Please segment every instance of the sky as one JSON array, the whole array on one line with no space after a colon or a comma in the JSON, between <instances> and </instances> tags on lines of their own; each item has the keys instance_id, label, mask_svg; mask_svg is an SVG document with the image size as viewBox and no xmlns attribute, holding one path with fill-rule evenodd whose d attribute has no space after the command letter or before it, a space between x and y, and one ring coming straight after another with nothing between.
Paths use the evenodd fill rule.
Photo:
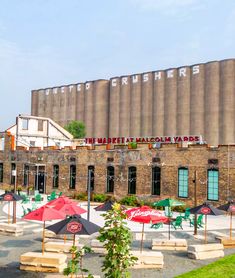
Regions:
<instances>
[{"instance_id":1,"label":"sky","mask_svg":"<svg viewBox=\"0 0 235 278\"><path fill-rule=\"evenodd\" d=\"M112 77L201 63L213 60L220 60L230 58L235 58L235 0L91 0L0 0L0 94L1 98L0 113L0 132L15 124L15 119L18 114L31 114L31 90L76 83L99 79L108 79Z\"/></svg>"}]
</instances>

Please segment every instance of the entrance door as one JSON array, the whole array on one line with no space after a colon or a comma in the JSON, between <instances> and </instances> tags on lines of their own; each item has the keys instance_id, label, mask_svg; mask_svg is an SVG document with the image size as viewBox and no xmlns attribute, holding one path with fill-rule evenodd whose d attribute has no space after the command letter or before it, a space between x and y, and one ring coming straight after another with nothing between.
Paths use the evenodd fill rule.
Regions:
<instances>
[{"instance_id":1,"label":"entrance door","mask_svg":"<svg viewBox=\"0 0 235 278\"><path fill-rule=\"evenodd\" d=\"M44 192L45 194L45 166L36 166L35 184L35 189L39 191L39 193L43 194Z\"/></svg>"}]
</instances>

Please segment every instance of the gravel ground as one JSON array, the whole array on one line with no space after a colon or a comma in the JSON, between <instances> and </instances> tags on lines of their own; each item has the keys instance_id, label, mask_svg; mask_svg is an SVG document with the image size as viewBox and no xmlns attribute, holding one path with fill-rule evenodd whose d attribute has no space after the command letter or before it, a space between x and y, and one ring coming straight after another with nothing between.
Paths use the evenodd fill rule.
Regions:
<instances>
[{"instance_id":1,"label":"gravel ground","mask_svg":"<svg viewBox=\"0 0 235 278\"><path fill-rule=\"evenodd\" d=\"M6 236L0 236L0 277L46 277L46 274L37 273L21 271L19 269L19 258L22 253L29 251L41 251L41 240L40 235L36 235L28 234L30 235L25 235L18 238ZM214 261L213 259L209 260L199 261L188 259L186 252L172 251L162 251L164 258L164 268L161 270L148 269L140 270L131 270L132 277L136 278L149 277L149 278L158 277L170 278L182 273L189 271ZM88 254L84 260L84 267L88 268L92 273L101 275L102 278L101 268L103 257L97 254ZM161 233L156 233L147 233L147 239L144 244L145 250L150 250L151 242L151 238L156 238L157 234L161 237ZM138 250L139 246L139 241L133 241L132 249ZM225 249L225 255L235 253L235 249ZM184 235L186 236L189 244L193 244L193 238L186 234ZM176 237L182 236L182 232L173 232L172 234ZM85 239L81 239L81 242L87 244L89 240ZM209 241L213 243L213 238L209 235ZM194 240L194 243L200 243L200 240ZM53 277L59 277L60 275L51 275Z\"/></svg>"}]
</instances>

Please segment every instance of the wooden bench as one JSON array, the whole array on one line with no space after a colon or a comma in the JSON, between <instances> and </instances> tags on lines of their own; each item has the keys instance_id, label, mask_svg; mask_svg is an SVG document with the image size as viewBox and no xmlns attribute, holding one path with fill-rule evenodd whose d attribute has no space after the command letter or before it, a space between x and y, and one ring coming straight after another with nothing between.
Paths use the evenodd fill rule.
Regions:
<instances>
[{"instance_id":1,"label":"wooden bench","mask_svg":"<svg viewBox=\"0 0 235 278\"><path fill-rule=\"evenodd\" d=\"M69 253L72 246L73 246L73 242L69 241L66 241L65 243L62 241L49 241L45 243L45 251L51 252L64 253ZM76 244L76 248L77 246L79 250L80 249L85 245L80 244Z\"/></svg>"},{"instance_id":2,"label":"wooden bench","mask_svg":"<svg viewBox=\"0 0 235 278\"><path fill-rule=\"evenodd\" d=\"M168 250L183 251L187 251L187 241L184 239L175 239L167 240L157 239L153 239L152 242L152 250Z\"/></svg>"},{"instance_id":3,"label":"wooden bench","mask_svg":"<svg viewBox=\"0 0 235 278\"><path fill-rule=\"evenodd\" d=\"M16 224L0 223L0 233L4 235L14 236L18 237L17 236L23 235L23 230L22 226L21 226L16 223Z\"/></svg>"},{"instance_id":4,"label":"wooden bench","mask_svg":"<svg viewBox=\"0 0 235 278\"><path fill-rule=\"evenodd\" d=\"M188 257L192 259L201 260L215 258L224 257L224 249L223 244L220 244L216 243L214 244L210 244L194 245L190 245L188 248Z\"/></svg>"},{"instance_id":5,"label":"wooden bench","mask_svg":"<svg viewBox=\"0 0 235 278\"><path fill-rule=\"evenodd\" d=\"M29 252L22 254L20 257L20 270L32 271L41 272L56 272L54 273L62 272L67 265L66 262L67 257L65 254L61 254L51 253L45 252L44 254L37 252Z\"/></svg>"},{"instance_id":6,"label":"wooden bench","mask_svg":"<svg viewBox=\"0 0 235 278\"><path fill-rule=\"evenodd\" d=\"M219 240L222 245L223 243L224 248L235 248L235 238L223 237L217 237L215 238Z\"/></svg>"},{"instance_id":7,"label":"wooden bench","mask_svg":"<svg viewBox=\"0 0 235 278\"><path fill-rule=\"evenodd\" d=\"M138 258L138 259L134 266L131 267L135 269L148 268L153 268L162 269L164 264L163 258L163 254L161 252L151 251L141 251L143 252L137 251L131 251L131 254L136 257Z\"/></svg>"}]
</instances>

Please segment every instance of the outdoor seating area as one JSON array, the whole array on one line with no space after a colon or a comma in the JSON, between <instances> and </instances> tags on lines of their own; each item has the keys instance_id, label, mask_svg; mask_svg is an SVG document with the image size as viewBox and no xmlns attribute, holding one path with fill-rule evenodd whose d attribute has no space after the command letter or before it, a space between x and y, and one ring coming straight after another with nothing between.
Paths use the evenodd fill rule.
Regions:
<instances>
[{"instance_id":1,"label":"outdoor seating area","mask_svg":"<svg viewBox=\"0 0 235 278\"><path fill-rule=\"evenodd\" d=\"M147 206L129 208L123 207L122 209L127 216L127 222L129 227L133 234L133 241L135 247L132 246L131 253L138 258L132 268L135 269L162 269L164 266L164 252L167 251L186 253L185 259L203 260L220 257L224 257L224 248L235 248L234 244L235 240L232 236L232 231L230 231L230 242L222 237L214 237L213 243L207 236L208 224L211 230L210 222L211 216L208 223L208 215L218 215L225 218L225 214L208 203L205 203L193 209L186 208L184 213L179 213L172 210L175 201L175 206L184 205L183 203L172 199L166 199L152 204L155 206L165 205L169 206L166 211L156 210ZM46 196L36 192L36 195L30 196L21 193L17 205L17 219L22 218L22 221L32 221L41 227L40 232L42 235L42 252L35 252L34 250L22 254L19 260L21 270L43 272L60 272L64 269L69 258L71 258L71 247L76 246L80 251L85 245L80 239L84 236L94 254L107 254L107 250L104 246L105 242L100 242L97 236L99 230L104 224L104 220L101 214L112 209L114 202L108 202L91 209L92 221L89 221L79 215L87 215L86 206L60 194L52 193ZM14 234L19 237L24 233L24 226L17 224L0 223L0 232L8 231L8 234ZM9 193L5 193L6 197L5 213L9 213L12 209ZM195 221L195 210L197 213L197 225L198 231L201 235L200 239L193 236ZM12 193L12 199L19 198ZM189 238L183 238L183 234L187 234ZM164 236L164 238L159 238L159 234ZM10 212L8 219L13 215ZM146 241L149 247L146 248Z\"/></svg>"}]
</instances>

